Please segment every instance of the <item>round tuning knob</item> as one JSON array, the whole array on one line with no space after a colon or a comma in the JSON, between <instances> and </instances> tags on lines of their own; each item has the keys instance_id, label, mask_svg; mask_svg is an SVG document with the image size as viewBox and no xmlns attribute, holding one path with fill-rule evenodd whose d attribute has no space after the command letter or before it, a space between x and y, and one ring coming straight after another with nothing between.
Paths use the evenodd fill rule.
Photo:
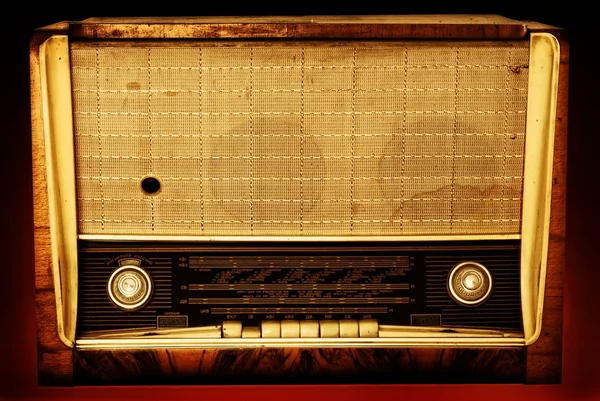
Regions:
<instances>
[{"instance_id":1,"label":"round tuning knob","mask_svg":"<svg viewBox=\"0 0 600 401\"><path fill-rule=\"evenodd\" d=\"M126 265L120 267L113 272L110 277L107 286L108 294L111 301L119 308L130 311L136 310L142 307L149 301L152 294L152 280L145 270L137 266L130 265Z\"/></svg>"},{"instance_id":2,"label":"round tuning knob","mask_svg":"<svg viewBox=\"0 0 600 401\"><path fill-rule=\"evenodd\" d=\"M492 276L486 267L476 262L463 262L454 267L448 276L447 283L447 288L450 295L457 303L467 306L475 306L485 302L491 293L492 287Z\"/></svg>"}]
</instances>

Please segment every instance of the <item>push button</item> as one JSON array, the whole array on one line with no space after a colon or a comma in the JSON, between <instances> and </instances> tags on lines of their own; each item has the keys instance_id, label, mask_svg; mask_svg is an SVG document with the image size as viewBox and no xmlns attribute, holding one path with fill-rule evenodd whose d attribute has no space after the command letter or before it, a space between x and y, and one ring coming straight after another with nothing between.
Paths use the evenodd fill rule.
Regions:
<instances>
[{"instance_id":1,"label":"push button","mask_svg":"<svg viewBox=\"0 0 600 401\"><path fill-rule=\"evenodd\" d=\"M359 326L357 320L339 320L339 336L343 338L357 338L359 335Z\"/></svg>"},{"instance_id":2,"label":"push button","mask_svg":"<svg viewBox=\"0 0 600 401\"><path fill-rule=\"evenodd\" d=\"M320 338L336 338L340 336L340 328L338 320L322 320L319 322L320 328Z\"/></svg>"},{"instance_id":3,"label":"push button","mask_svg":"<svg viewBox=\"0 0 600 401\"><path fill-rule=\"evenodd\" d=\"M264 338L281 338L281 325L279 321L266 320L261 322L261 336Z\"/></svg>"},{"instance_id":4,"label":"push button","mask_svg":"<svg viewBox=\"0 0 600 401\"><path fill-rule=\"evenodd\" d=\"M242 338L260 338L261 336L261 332L259 327L251 326L247 326L249 327L244 327L242 330Z\"/></svg>"},{"instance_id":5,"label":"push button","mask_svg":"<svg viewBox=\"0 0 600 401\"><path fill-rule=\"evenodd\" d=\"M303 338L318 338L319 336L319 322L314 320L308 320L306 321L301 321L300 324L300 337Z\"/></svg>"},{"instance_id":6,"label":"push button","mask_svg":"<svg viewBox=\"0 0 600 401\"><path fill-rule=\"evenodd\" d=\"M285 320L281 322L281 338L300 338L300 323L296 320Z\"/></svg>"},{"instance_id":7,"label":"push button","mask_svg":"<svg viewBox=\"0 0 600 401\"><path fill-rule=\"evenodd\" d=\"M378 337L379 329L377 320L373 319L364 319L358 321L359 329L359 336L362 338L371 338Z\"/></svg>"},{"instance_id":8,"label":"push button","mask_svg":"<svg viewBox=\"0 0 600 401\"><path fill-rule=\"evenodd\" d=\"M242 323L239 321L224 321L222 325L222 328L223 338L241 338L242 336Z\"/></svg>"}]
</instances>

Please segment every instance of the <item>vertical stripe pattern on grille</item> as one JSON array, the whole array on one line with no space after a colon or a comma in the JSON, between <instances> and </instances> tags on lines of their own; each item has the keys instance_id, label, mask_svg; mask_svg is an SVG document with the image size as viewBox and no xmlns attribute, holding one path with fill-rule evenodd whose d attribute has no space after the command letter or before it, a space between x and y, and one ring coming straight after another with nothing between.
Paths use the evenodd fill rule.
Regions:
<instances>
[{"instance_id":1,"label":"vertical stripe pattern on grille","mask_svg":"<svg viewBox=\"0 0 600 401\"><path fill-rule=\"evenodd\" d=\"M172 306L172 296L171 292L172 280L172 263L171 258L152 258L152 266L142 266L152 278L154 291L150 301L144 308L136 311L126 312L113 305L109 299L107 292L107 284L111 274L117 267L113 266L107 266L108 258L96 258L91 255L86 255L80 258L79 277L78 331L78 333L95 330L122 329L145 327L155 327L157 312L163 309L169 310Z\"/></svg>"},{"instance_id":2,"label":"vertical stripe pattern on grille","mask_svg":"<svg viewBox=\"0 0 600 401\"><path fill-rule=\"evenodd\" d=\"M520 221L528 77L529 42L402 42L329 44L318 42L230 43L185 42L174 45L146 42L122 44L74 43L71 49L79 230L81 234L204 235L274 235L291 236L510 234L520 233ZM150 197L140 189L140 179L152 174L162 182L161 192Z\"/></svg>"},{"instance_id":3,"label":"vertical stripe pattern on grille","mask_svg":"<svg viewBox=\"0 0 600 401\"><path fill-rule=\"evenodd\" d=\"M429 256L425 257L426 273L426 300L428 308L440 308L443 318L443 326L482 327L516 329L521 329L521 309L520 286L519 253L515 252L502 255L486 256L475 256L466 254L454 256ZM449 295L446 286L446 280L451 269L458 264L467 261L474 261L485 266L492 275L493 285L492 293L485 303L478 306L468 307L457 304Z\"/></svg>"}]
</instances>

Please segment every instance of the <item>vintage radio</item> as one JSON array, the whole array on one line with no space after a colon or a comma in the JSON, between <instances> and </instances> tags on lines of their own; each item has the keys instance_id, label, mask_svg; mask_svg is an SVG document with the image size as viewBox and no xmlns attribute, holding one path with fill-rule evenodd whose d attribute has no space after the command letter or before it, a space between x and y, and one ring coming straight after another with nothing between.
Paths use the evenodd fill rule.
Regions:
<instances>
[{"instance_id":1,"label":"vintage radio","mask_svg":"<svg viewBox=\"0 0 600 401\"><path fill-rule=\"evenodd\" d=\"M495 16L405 16L141 18L95 18L37 29L31 44L31 62L39 383L43 384L475 382L559 382L561 376L562 282L564 241L566 112L568 46L559 28Z\"/></svg>"}]
</instances>

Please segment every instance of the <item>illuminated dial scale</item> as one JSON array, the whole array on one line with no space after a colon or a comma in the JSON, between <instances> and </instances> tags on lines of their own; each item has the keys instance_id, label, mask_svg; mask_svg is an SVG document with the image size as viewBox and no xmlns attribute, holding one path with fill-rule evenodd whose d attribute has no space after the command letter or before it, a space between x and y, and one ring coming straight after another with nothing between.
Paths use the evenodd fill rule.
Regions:
<instances>
[{"instance_id":1,"label":"illuminated dial scale","mask_svg":"<svg viewBox=\"0 0 600 401\"><path fill-rule=\"evenodd\" d=\"M377 337L379 332L377 319L348 320L307 320L303 321L293 320L274 321L270 320L261 321L260 326L243 326L242 322L234 320L224 321L222 325L223 338L298 338ZM124 264L112 273L108 286L109 295L115 305L125 310L135 310L145 305L150 298L152 283L147 272L138 267L141 262L129 259L125 261L134 265ZM465 305L477 305L482 303L491 295L492 279L490 273L483 265L473 262L463 262L453 268L447 282L449 293L456 302ZM408 289L408 284L386 284L382 285L366 284L355 285L347 284L249 284L236 284L189 284L188 289L204 290L211 288L226 290L255 289L263 292L267 289L288 291L300 288L311 289L328 288L340 291L357 287L363 290L367 288L389 290L393 288ZM203 303L216 302L216 300L193 298L187 303ZM307 302L314 303L320 301L333 302L326 298L312 298ZM290 312L306 312L307 308L288 308ZM295 299L276 298L279 303L289 303ZM352 303L350 299L343 298L336 301L340 303ZM247 312L256 313L258 308L246 308ZM367 303L379 301L381 299L367 298ZM265 273L258 270L258 278L264 278ZM191 260L205 262L205 258L201 257ZM231 278L234 274L227 274L225 278ZM396 298L396 302L402 302L403 298ZM250 298L245 298L244 302L250 303ZM233 312L232 308L226 308L227 312ZM265 300L258 299L258 303ZM180 263L185 266L186 262Z\"/></svg>"}]
</instances>

